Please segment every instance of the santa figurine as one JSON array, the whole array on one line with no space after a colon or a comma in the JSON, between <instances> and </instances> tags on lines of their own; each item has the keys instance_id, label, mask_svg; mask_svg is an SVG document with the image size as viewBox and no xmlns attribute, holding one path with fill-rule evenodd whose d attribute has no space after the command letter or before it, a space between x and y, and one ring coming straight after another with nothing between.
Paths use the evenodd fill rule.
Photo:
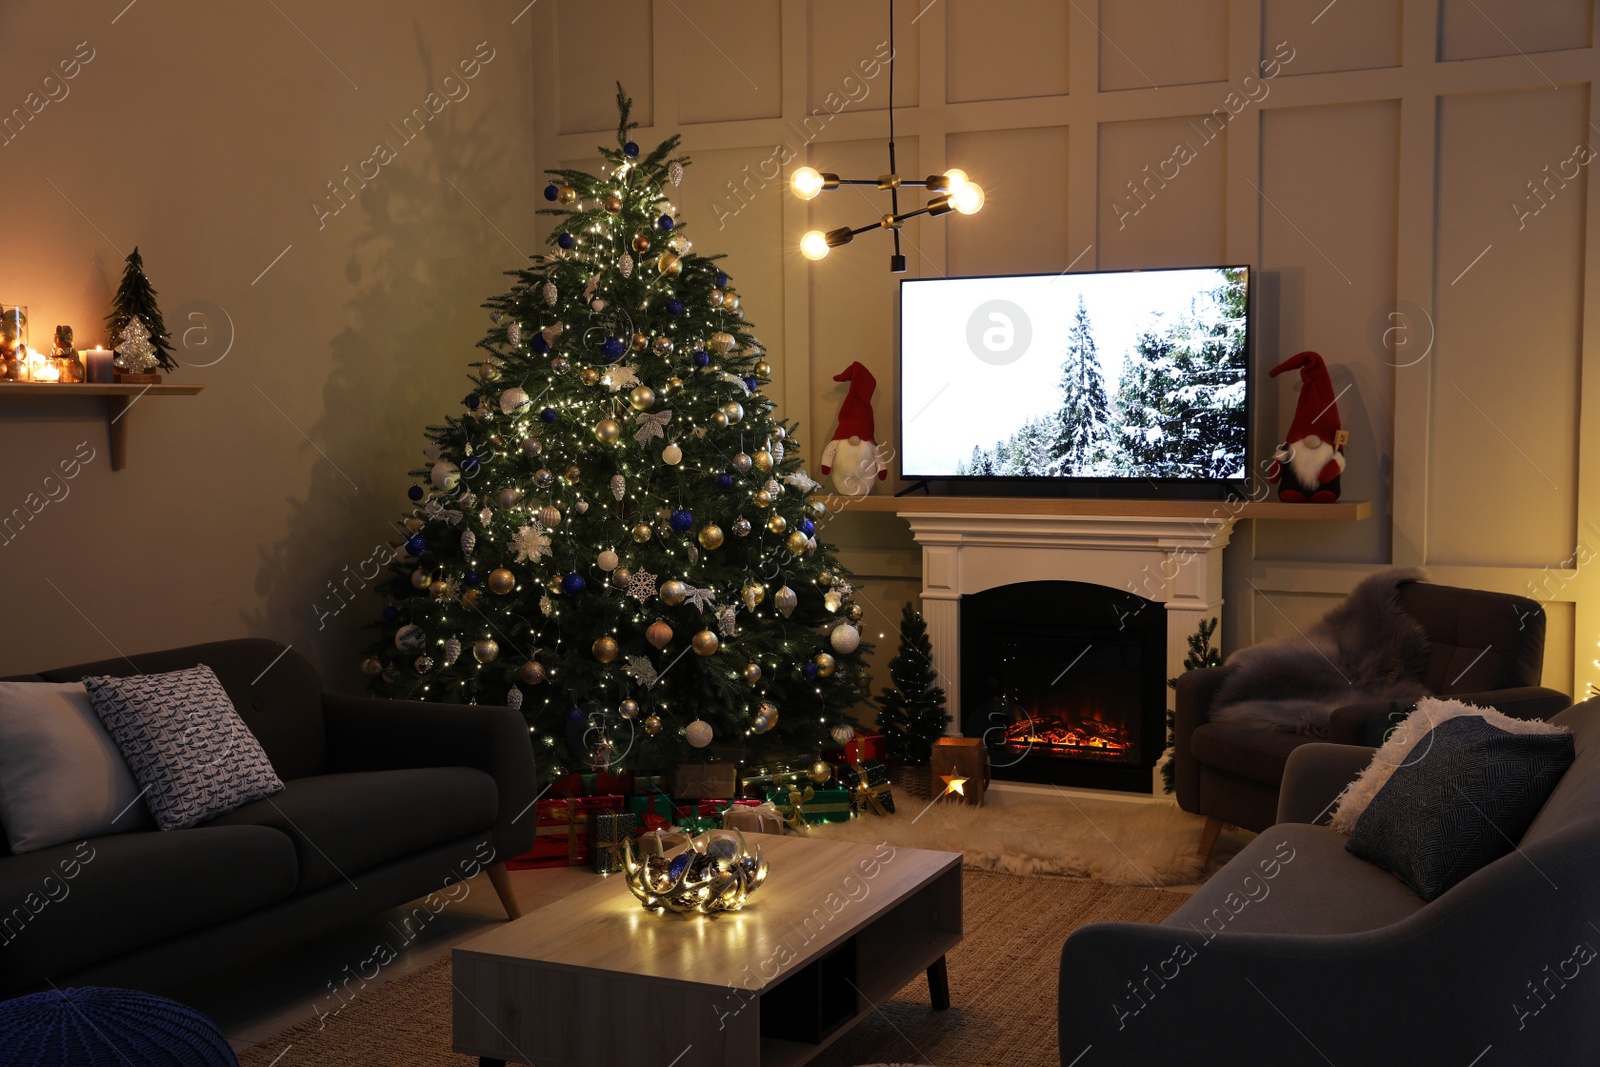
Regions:
<instances>
[{"instance_id":1,"label":"santa figurine","mask_svg":"<svg viewBox=\"0 0 1600 1067\"><path fill-rule=\"evenodd\" d=\"M1287 359L1269 371L1272 377L1291 370L1299 369L1302 385L1294 415L1284 441L1275 448L1267 474L1268 481L1279 485L1279 500L1292 503L1332 503L1340 496L1340 478L1345 468L1344 446L1348 436L1341 424L1333 388L1322 357L1317 352L1305 351Z\"/></svg>"},{"instance_id":2,"label":"santa figurine","mask_svg":"<svg viewBox=\"0 0 1600 1067\"><path fill-rule=\"evenodd\" d=\"M843 495L862 496L871 493L874 479L883 480L888 476L887 458L876 445L874 417L871 400L876 385L875 376L857 360L832 380L851 383L840 409L838 427L822 453L820 472L830 476L836 490Z\"/></svg>"}]
</instances>

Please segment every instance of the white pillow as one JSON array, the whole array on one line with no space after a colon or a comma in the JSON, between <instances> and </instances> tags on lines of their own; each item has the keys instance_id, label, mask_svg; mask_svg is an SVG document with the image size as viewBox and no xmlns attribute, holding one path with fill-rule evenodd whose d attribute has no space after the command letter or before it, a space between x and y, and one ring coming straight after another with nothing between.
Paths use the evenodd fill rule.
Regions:
<instances>
[{"instance_id":1,"label":"white pillow","mask_svg":"<svg viewBox=\"0 0 1600 1067\"><path fill-rule=\"evenodd\" d=\"M0 817L12 852L19 854L86 838L150 827L149 812L120 749L99 720L82 683L0 682Z\"/></svg>"},{"instance_id":2,"label":"white pillow","mask_svg":"<svg viewBox=\"0 0 1600 1067\"><path fill-rule=\"evenodd\" d=\"M1515 719L1490 708L1480 708L1454 700L1426 697L1419 701L1416 709L1396 726L1370 763L1342 794L1331 818L1330 827L1341 834L1351 834L1357 820L1397 768L1426 758L1427 748L1417 751L1416 746L1441 722L1460 716L1476 716L1509 734L1551 734L1569 732L1569 728L1540 720Z\"/></svg>"}]
</instances>

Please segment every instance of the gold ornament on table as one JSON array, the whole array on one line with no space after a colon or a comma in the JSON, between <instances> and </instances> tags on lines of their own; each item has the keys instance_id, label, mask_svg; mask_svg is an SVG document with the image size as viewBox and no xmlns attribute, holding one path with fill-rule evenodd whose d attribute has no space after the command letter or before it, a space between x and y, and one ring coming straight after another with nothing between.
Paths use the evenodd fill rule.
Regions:
<instances>
[{"instance_id":1,"label":"gold ornament on table","mask_svg":"<svg viewBox=\"0 0 1600 1067\"><path fill-rule=\"evenodd\" d=\"M716 634L710 630L702 630L694 635L691 642L694 652L703 657L710 656L717 652L720 646L720 641Z\"/></svg>"},{"instance_id":2,"label":"gold ornament on table","mask_svg":"<svg viewBox=\"0 0 1600 1067\"><path fill-rule=\"evenodd\" d=\"M515 587L516 581L515 573L507 568L501 567L493 570L489 575L488 582L490 590L496 594L503 595L510 593Z\"/></svg>"},{"instance_id":3,"label":"gold ornament on table","mask_svg":"<svg viewBox=\"0 0 1600 1067\"><path fill-rule=\"evenodd\" d=\"M699 531L698 540L701 546L709 550L714 550L722 546L724 542L724 534L720 527L712 523L708 523Z\"/></svg>"},{"instance_id":4,"label":"gold ornament on table","mask_svg":"<svg viewBox=\"0 0 1600 1067\"><path fill-rule=\"evenodd\" d=\"M619 652L619 645L615 638L608 635L595 639L592 645L592 652L596 660L602 663L610 663L615 660Z\"/></svg>"},{"instance_id":5,"label":"gold ornament on table","mask_svg":"<svg viewBox=\"0 0 1600 1067\"><path fill-rule=\"evenodd\" d=\"M631 892L649 911L699 914L741 910L753 892L764 882L770 868L758 845L752 848L738 831L717 831L698 836L681 849L669 853L656 835L645 834L637 846L632 838L624 839L624 874Z\"/></svg>"}]
</instances>

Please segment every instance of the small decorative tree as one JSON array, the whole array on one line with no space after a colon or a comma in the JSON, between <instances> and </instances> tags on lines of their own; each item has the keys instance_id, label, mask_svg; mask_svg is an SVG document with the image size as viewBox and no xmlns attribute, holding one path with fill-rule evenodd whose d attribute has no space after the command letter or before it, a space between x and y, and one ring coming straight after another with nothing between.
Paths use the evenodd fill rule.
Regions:
<instances>
[{"instance_id":1,"label":"small decorative tree","mask_svg":"<svg viewBox=\"0 0 1600 1067\"><path fill-rule=\"evenodd\" d=\"M1212 647L1211 641L1219 622L1217 618L1203 619L1198 625L1197 630L1187 638L1187 653L1183 662L1184 671L1200 668L1219 666L1223 662L1220 650ZM1161 768L1165 792L1172 793L1175 789L1175 766L1172 759L1168 759ZM1169 709L1166 716L1166 738L1169 748L1173 742L1175 727L1175 712ZM1174 677L1167 680L1168 687L1175 690L1179 679Z\"/></svg>"},{"instance_id":2,"label":"small decorative tree","mask_svg":"<svg viewBox=\"0 0 1600 1067\"><path fill-rule=\"evenodd\" d=\"M156 365L169 372L178 368L171 356L171 340L156 300L156 293L145 274L139 251L136 247L127 257L124 275L113 299L112 311L107 318L111 347L120 351L119 346L131 339L141 351L146 340ZM147 336L142 338L124 336L132 319L139 319ZM131 367L137 371L143 367Z\"/></svg>"},{"instance_id":3,"label":"small decorative tree","mask_svg":"<svg viewBox=\"0 0 1600 1067\"><path fill-rule=\"evenodd\" d=\"M932 743L942 735L950 717L945 707L944 692L936 683L937 673L933 666L926 622L908 602L902 609L899 649L888 665L893 685L882 690L877 727L884 734L889 761L897 764L924 765L930 763Z\"/></svg>"}]
</instances>

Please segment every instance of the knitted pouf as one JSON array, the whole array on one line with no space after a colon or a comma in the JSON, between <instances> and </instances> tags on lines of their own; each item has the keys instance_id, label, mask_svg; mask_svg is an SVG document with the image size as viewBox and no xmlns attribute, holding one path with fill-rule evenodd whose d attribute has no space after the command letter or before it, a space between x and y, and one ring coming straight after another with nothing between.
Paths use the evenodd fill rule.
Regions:
<instances>
[{"instance_id":1,"label":"knitted pouf","mask_svg":"<svg viewBox=\"0 0 1600 1067\"><path fill-rule=\"evenodd\" d=\"M114 988L86 987L38 993L0 1003L0 1063L10 1067L225 1067L238 1067L236 1057L216 1025L203 1015L175 1001L142 992Z\"/></svg>"}]
</instances>

